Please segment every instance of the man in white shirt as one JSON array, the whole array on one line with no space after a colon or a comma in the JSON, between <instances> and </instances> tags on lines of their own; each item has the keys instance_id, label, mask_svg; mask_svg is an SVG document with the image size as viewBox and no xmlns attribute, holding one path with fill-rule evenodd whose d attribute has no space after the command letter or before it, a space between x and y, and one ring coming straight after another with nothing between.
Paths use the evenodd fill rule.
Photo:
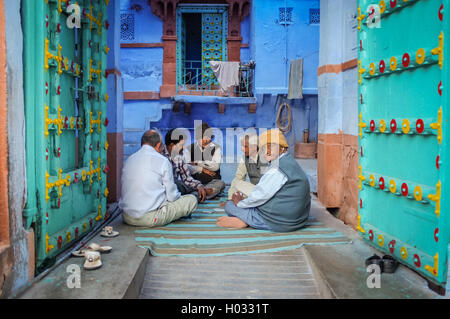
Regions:
<instances>
[{"instance_id":1,"label":"man in white shirt","mask_svg":"<svg viewBox=\"0 0 450 319\"><path fill-rule=\"evenodd\" d=\"M228 201L225 206L225 211L228 216L219 218L217 224L221 227L244 228L248 226L258 229L270 230L278 232L291 232L299 229L306 224L309 214L311 202L309 183L307 176L295 160L287 151L288 145L284 136L278 129L273 129L261 134L259 141L259 146L270 166L246 199L242 193L236 192L232 197L232 201Z\"/></svg>"},{"instance_id":2,"label":"man in white shirt","mask_svg":"<svg viewBox=\"0 0 450 319\"><path fill-rule=\"evenodd\" d=\"M197 206L197 198L193 195L189 195L181 196L174 181L172 165L168 159L161 154L164 150L160 134L153 130L149 130L142 135L141 144L141 149L129 157L124 166L122 176L122 194L119 205L123 212L123 219L125 223L136 226L140 226L153 227L165 225L184 216L188 216Z\"/></svg>"}]
</instances>

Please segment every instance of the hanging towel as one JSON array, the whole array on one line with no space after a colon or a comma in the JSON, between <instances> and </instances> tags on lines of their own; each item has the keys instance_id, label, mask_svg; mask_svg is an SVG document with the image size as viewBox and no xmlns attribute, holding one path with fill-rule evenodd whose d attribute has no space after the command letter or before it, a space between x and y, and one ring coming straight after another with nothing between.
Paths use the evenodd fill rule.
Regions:
<instances>
[{"instance_id":1,"label":"hanging towel","mask_svg":"<svg viewBox=\"0 0 450 319\"><path fill-rule=\"evenodd\" d=\"M215 75L219 83L222 92L226 92L230 87L239 85L239 66L240 66L239 62L230 62L214 61L210 61L211 68Z\"/></svg>"},{"instance_id":2,"label":"hanging towel","mask_svg":"<svg viewBox=\"0 0 450 319\"><path fill-rule=\"evenodd\" d=\"M289 88L288 95L288 99L302 99L303 97L302 93L303 85L303 58L301 58L296 60L292 60L290 63Z\"/></svg>"}]
</instances>

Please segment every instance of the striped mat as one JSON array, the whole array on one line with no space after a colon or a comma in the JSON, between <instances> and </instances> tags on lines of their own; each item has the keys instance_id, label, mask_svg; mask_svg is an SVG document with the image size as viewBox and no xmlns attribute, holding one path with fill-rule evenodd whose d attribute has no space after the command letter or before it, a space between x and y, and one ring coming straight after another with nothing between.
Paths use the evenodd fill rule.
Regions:
<instances>
[{"instance_id":1,"label":"striped mat","mask_svg":"<svg viewBox=\"0 0 450 319\"><path fill-rule=\"evenodd\" d=\"M220 207L220 203L225 202L227 198L221 197L219 199L206 201L193 212L189 218L183 218L162 227L148 228L140 228L135 231L138 247L148 248L153 256L169 256L192 257L220 256L272 252L298 248L304 245L322 245L351 243L350 239L330 228L325 227L322 223L316 220L310 219L305 227L295 232L280 233L250 228L241 229L223 228L216 225L217 218L226 215L224 209Z\"/></svg>"}]
</instances>

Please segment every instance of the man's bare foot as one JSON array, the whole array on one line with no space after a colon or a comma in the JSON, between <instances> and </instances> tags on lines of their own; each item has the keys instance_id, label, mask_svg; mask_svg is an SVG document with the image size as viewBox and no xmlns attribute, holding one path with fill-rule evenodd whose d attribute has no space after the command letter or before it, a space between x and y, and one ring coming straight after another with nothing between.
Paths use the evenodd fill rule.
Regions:
<instances>
[{"instance_id":1,"label":"man's bare foot","mask_svg":"<svg viewBox=\"0 0 450 319\"><path fill-rule=\"evenodd\" d=\"M226 205L226 202L221 202L223 203L219 203L221 204L218 206L223 207Z\"/></svg>"},{"instance_id":2,"label":"man's bare foot","mask_svg":"<svg viewBox=\"0 0 450 319\"><path fill-rule=\"evenodd\" d=\"M228 216L221 216L223 217L219 217L217 220L217 222L219 222L224 218Z\"/></svg>"},{"instance_id":3,"label":"man's bare foot","mask_svg":"<svg viewBox=\"0 0 450 319\"><path fill-rule=\"evenodd\" d=\"M221 227L234 228L244 228L248 226L245 222L236 217L231 217L226 216L218 218L217 222L217 226Z\"/></svg>"}]
</instances>

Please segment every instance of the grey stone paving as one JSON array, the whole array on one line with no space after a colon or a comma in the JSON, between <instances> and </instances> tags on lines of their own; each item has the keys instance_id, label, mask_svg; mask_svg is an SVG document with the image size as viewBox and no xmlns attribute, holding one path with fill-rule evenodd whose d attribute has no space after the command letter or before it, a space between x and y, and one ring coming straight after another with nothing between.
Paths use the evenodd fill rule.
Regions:
<instances>
[{"instance_id":1,"label":"grey stone paving","mask_svg":"<svg viewBox=\"0 0 450 319\"><path fill-rule=\"evenodd\" d=\"M150 257L148 263L140 298L149 298L186 299L190 298L207 299L223 298L238 299L268 298L283 299L320 298L319 290L310 266L304 254L303 248L293 250L271 253L216 257L185 258L181 257Z\"/></svg>"}]
</instances>

